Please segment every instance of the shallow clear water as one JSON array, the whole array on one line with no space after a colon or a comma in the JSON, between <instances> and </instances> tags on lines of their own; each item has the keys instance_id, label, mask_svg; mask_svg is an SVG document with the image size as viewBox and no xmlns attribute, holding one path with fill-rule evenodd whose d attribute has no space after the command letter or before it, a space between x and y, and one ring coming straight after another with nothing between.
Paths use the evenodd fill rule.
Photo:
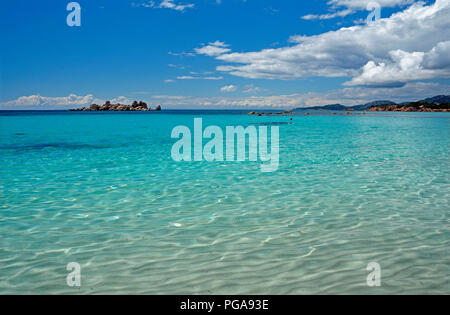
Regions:
<instances>
[{"instance_id":1,"label":"shallow clear water","mask_svg":"<svg viewBox=\"0 0 450 315\"><path fill-rule=\"evenodd\" d=\"M256 123L288 122L289 117L257 117L219 112L141 113L2 113L0 117L0 236L0 294L50 293L110 294L125 293L174 294L382 294L450 293L450 239L449 113L400 113L344 116L318 115L294 117L293 124L280 124L280 166L276 173L261 173L259 162L173 162L170 153L174 141L169 136L176 125L192 126L194 117L203 117L203 125L248 125ZM66 264L77 261L81 266L82 286L74 289L66 285ZM368 288L366 267L371 262L380 263L382 271L382 287Z\"/></svg>"}]
</instances>

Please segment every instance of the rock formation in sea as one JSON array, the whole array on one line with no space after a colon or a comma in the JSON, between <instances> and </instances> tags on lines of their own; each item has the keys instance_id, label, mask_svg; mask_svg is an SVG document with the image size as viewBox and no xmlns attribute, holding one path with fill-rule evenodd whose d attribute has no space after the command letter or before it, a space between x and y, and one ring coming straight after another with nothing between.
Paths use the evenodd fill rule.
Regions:
<instances>
[{"instance_id":1,"label":"rock formation in sea","mask_svg":"<svg viewBox=\"0 0 450 315\"><path fill-rule=\"evenodd\" d=\"M161 111L161 106L157 105L155 109L148 107L147 103L146 103L142 101L135 101L130 105L119 104L119 103L115 104L111 104L111 102L110 101L106 101L103 105L93 104L88 107L83 107L75 109L70 109L70 111L154 111Z\"/></svg>"},{"instance_id":2,"label":"rock formation in sea","mask_svg":"<svg viewBox=\"0 0 450 315\"><path fill-rule=\"evenodd\" d=\"M287 110L283 112L274 112L276 113L268 112L258 112L252 111L248 113L248 115L263 116L267 116L280 115L287 116L294 113L291 111Z\"/></svg>"}]
</instances>

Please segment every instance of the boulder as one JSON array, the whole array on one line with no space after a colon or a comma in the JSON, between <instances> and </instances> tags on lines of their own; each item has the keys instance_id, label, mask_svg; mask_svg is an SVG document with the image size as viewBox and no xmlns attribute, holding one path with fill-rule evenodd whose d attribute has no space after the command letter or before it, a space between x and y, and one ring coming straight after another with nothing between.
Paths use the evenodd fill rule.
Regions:
<instances>
[{"instance_id":1,"label":"boulder","mask_svg":"<svg viewBox=\"0 0 450 315\"><path fill-rule=\"evenodd\" d=\"M96 104L92 104L91 106L90 104L90 109L93 111L98 111L100 108L100 106Z\"/></svg>"}]
</instances>

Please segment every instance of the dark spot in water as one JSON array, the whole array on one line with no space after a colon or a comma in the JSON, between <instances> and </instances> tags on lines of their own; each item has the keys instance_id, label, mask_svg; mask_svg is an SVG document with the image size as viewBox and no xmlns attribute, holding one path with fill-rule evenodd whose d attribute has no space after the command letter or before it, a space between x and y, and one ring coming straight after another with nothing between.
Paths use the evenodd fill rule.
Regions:
<instances>
[{"instance_id":1,"label":"dark spot in water","mask_svg":"<svg viewBox=\"0 0 450 315\"><path fill-rule=\"evenodd\" d=\"M15 136L21 136L25 135L25 133L14 133Z\"/></svg>"}]
</instances>

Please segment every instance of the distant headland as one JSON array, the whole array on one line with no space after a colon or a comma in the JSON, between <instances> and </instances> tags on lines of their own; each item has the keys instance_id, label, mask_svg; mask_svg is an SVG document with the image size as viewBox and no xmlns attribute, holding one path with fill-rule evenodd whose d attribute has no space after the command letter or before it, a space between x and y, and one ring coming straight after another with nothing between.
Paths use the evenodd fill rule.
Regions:
<instances>
[{"instance_id":1,"label":"distant headland","mask_svg":"<svg viewBox=\"0 0 450 315\"><path fill-rule=\"evenodd\" d=\"M412 103L400 105L394 104L389 105L389 104L373 106L367 111L389 111L410 112L450 112L450 103L445 103L437 104L433 103L417 102Z\"/></svg>"},{"instance_id":2,"label":"distant headland","mask_svg":"<svg viewBox=\"0 0 450 315\"><path fill-rule=\"evenodd\" d=\"M450 112L450 95L440 95L415 102L406 102L399 104L388 100L371 102L362 105L350 106L345 106L340 104L336 104L321 106L297 108L293 111L313 110L324 111L373 111L371 112L380 111L414 112Z\"/></svg>"},{"instance_id":3,"label":"distant headland","mask_svg":"<svg viewBox=\"0 0 450 315\"><path fill-rule=\"evenodd\" d=\"M93 104L88 107L84 107L76 109L71 109L68 111L161 111L161 107L162 106L158 105L153 109L146 104L145 102L141 101L135 101L130 105L119 104L119 103L115 104L111 104L111 102L106 100L105 104L101 105Z\"/></svg>"}]
</instances>

